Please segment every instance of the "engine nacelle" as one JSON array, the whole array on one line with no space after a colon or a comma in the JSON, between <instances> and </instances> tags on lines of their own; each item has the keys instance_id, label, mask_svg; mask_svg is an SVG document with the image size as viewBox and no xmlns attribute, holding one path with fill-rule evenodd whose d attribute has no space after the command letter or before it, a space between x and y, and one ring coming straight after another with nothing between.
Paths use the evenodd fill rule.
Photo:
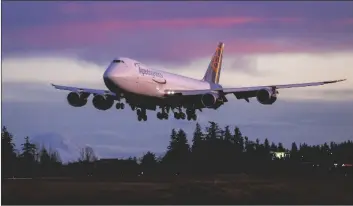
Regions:
<instances>
[{"instance_id":1,"label":"engine nacelle","mask_svg":"<svg viewBox=\"0 0 353 206\"><path fill-rule=\"evenodd\" d=\"M67 97L68 102L71 106L76 107L80 107L84 106L87 102L87 97L86 97L83 95L79 93L75 92L70 92Z\"/></svg>"},{"instance_id":2,"label":"engine nacelle","mask_svg":"<svg viewBox=\"0 0 353 206\"><path fill-rule=\"evenodd\" d=\"M265 105L270 105L274 103L277 99L276 93L278 92L276 91L274 92L269 89L263 89L258 91L256 97L258 102Z\"/></svg>"},{"instance_id":3,"label":"engine nacelle","mask_svg":"<svg viewBox=\"0 0 353 206\"><path fill-rule=\"evenodd\" d=\"M97 96L94 96L92 102L95 108L101 110L105 110L109 109L113 106L114 102L114 99L108 96L99 95L95 95Z\"/></svg>"},{"instance_id":4,"label":"engine nacelle","mask_svg":"<svg viewBox=\"0 0 353 206\"><path fill-rule=\"evenodd\" d=\"M209 93L207 94L202 95L201 100L201 102L203 105L204 106L208 108L209 108L215 105L217 101L218 97L216 94Z\"/></svg>"}]
</instances>

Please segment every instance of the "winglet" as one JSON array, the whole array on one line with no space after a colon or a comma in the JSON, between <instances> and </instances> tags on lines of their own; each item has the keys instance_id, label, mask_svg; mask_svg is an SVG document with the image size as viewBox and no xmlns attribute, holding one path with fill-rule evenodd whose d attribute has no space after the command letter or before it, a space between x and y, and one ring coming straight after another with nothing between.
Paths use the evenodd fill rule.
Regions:
<instances>
[{"instance_id":1,"label":"winglet","mask_svg":"<svg viewBox=\"0 0 353 206\"><path fill-rule=\"evenodd\" d=\"M52 86L56 89L58 89L59 86L55 84L51 83Z\"/></svg>"},{"instance_id":2,"label":"winglet","mask_svg":"<svg viewBox=\"0 0 353 206\"><path fill-rule=\"evenodd\" d=\"M325 81L324 84L336 83L339 82L345 81L348 79L341 79L339 80Z\"/></svg>"}]
</instances>

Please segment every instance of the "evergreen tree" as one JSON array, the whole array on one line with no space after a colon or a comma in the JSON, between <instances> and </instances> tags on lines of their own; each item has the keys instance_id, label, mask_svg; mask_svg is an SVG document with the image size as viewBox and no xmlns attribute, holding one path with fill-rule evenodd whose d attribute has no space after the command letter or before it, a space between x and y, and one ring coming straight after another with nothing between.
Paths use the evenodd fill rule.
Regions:
<instances>
[{"instance_id":1,"label":"evergreen tree","mask_svg":"<svg viewBox=\"0 0 353 206\"><path fill-rule=\"evenodd\" d=\"M31 143L28 136L26 137L25 138L25 142L26 143L22 144L22 152L21 156L26 162L31 163L35 162L37 153L37 148L35 144Z\"/></svg>"},{"instance_id":2,"label":"evergreen tree","mask_svg":"<svg viewBox=\"0 0 353 206\"><path fill-rule=\"evenodd\" d=\"M206 127L207 134L206 135L206 140L213 142L217 139L221 139L222 135L222 130L220 129L218 124L212 121L209 122L210 126L208 127Z\"/></svg>"},{"instance_id":3,"label":"evergreen tree","mask_svg":"<svg viewBox=\"0 0 353 206\"><path fill-rule=\"evenodd\" d=\"M279 143L278 146L277 151L280 152L284 152L285 150L282 143Z\"/></svg>"},{"instance_id":4,"label":"evergreen tree","mask_svg":"<svg viewBox=\"0 0 353 206\"><path fill-rule=\"evenodd\" d=\"M168 151L169 149L170 151L175 150L178 140L177 138L178 138L176 130L173 128L172 131L170 138L170 142L168 147Z\"/></svg>"},{"instance_id":5,"label":"evergreen tree","mask_svg":"<svg viewBox=\"0 0 353 206\"><path fill-rule=\"evenodd\" d=\"M13 138L12 134L8 132L6 127L5 126L2 128L1 137L1 157L2 171L2 176L13 176L16 164L16 158L15 145L13 142Z\"/></svg>"},{"instance_id":6,"label":"evergreen tree","mask_svg":"<svg viewBox=\"0 0 353 206\"><path fill-rule=\"evenodd\" d=\"M233 143L235 146L235 153L239 154L243 152L244 150L244 144L245 144L243 136L242 138L242 133L241 133L239 128L237 127L235 127L234 132L234 138Z\"/></svg>"},{"instance_id":7,"label":"evergreen tree","mask_svg":"<svg viewBox=\"0 0 353 206\"><path fill-rule=\"evenodd\" d=\"M266 153L269 153L270 149L270 145L268 139L266 138L264 142L264 146Z\"/></svg>"},{"instance_id":8,"label":"evergreen tree","mask_svg":"<svg viewBox=\"0 0 353 206\"><path fill-rule=\"evenodd\" d=\"M6 127L5 126L2 128L1 137L1 144L2 154L2 158L6 159L7 158L14 158L16 155L15 149L15 145L13 142L13 138L12 134L8 132Z\"/></svg>"},{"instance_id":9,"label":"evergreen tree","mask_svg":"<svg viewBox=\"0 0 353 206\"><path fill-rule=\"evenodd\" d=\"M260 140L257 138L255 142L255 147L257 152L260 148L262 146L260 144Z\"/></svg>"},{"instance_id":10,"label":"evergreen tree","mask_svg":"<svg viewBox=\"0 0 353 206\"><path fill-rule=\"evenodd\" d=\"M273 142L272 142L270 147L270 151L275 152L277 151L277 147L275 143Z\"/></svg>"},{"instance_id":11,"label":"evergreen tree","mask_svg":"<svg viewBox=\"0 0 353 206\"><path fill-rule=\"evenodd\" d=\"M291 148L291 152L293 153L297 153L298 151L298 150L297 146L295 142L293 142Z\"/></svg>"},{"instance_id":12,"label":"evergreen tree","mask_svg":"<svg viewBox=\"0 0 353 206\"><path fill-rule=\"evenodd\" d=\"M49 165L51 161L51 158L48 151L47 150L43 145L39 153L40 161L41 164L44 165Z\"/></svg>"},{"instance_id":13,"label":"evergreen tree","mask_svg":"<svg viewBox=\"0 0 353 206\"><path fill-rule=\"evenodd\" d=\"M36 161L37 153L37 148L35 144L31 143L28 136L26 138L25 136L25 141L22 145L22 152L20 156L23 164L24 168L23 172L28 176L33 176L35 172Z\"/></svg>"},{"instance_id":14,"label":"evergreen tree","mask_svg":"<svg viewBox=\"0 0 353 206\"><path fill-rule=\"evenodd\" d=\"M60 156L58 152L54 150L49 150L50 162L58 164L61 164L61 160Z\"/></svg>"},{"instance_id":15,"label":"evergreen tree","mask_svg":"<svg viewBox=\"0 0 353 206\"><path fill-rule=\"evenodd\" d=\"M149 151L145 154L143 156L141 160L141 164L143 172L143 174L149 174L153 171L152 170L156 168L157 164L157 159L154 153L153 153Z\"/></svg>"},{"instance_id":16,"label":"evergreen tree","mask_svg":"<svg viewBox=\"0 0 353 206\"><path fill-rule=\"evenodd\" d=\"M192 148L191 147L192 151L192 152L196 152L197 149L201 149L200 148L202 144L203 139L203 135L201 127L199 123L197 123L196 126L193 136L192 143L193 141Z\"/></svg>"},{"instance_id":17,"label":"evergreen tree","mask_svg":"<svg viewBox=\"0 0 353 206\"><path fill-rule=\"evenodd\" d=\"M189 154L190 150L190 146L189 146L186 134L184 131L185 130L180 129L177 134L178 144L178 149L180 154L183 158L187 158L187 157Z\"/></svg>"},{"instance_id":18,"label":"evergreen tree","mask_svg":"<svg viewBox=\"0 0 353 206\"><path fill-rule=\"evenodd\" d=\"M157 161L155 154L149 151L145 154L144 154L141 160L141 165L148 166L146 167L154 166L156 166L154 165L158 162Z\"/></svg>"},{"instance_id":19,"label":"evergreen tree","mask_svg":"<svg viewBox=\"0 0 353 206\"><path fill-rule=\"evenodd\" d=\"M189 154L190 148L187 139L186 134L181 128L177 133L175 129L172 130L172 131L170 143L168 147L168 150L164 158L163 162L168 163L181 163Z\"/></svg>"},{"instance_id":20,"label":"evergreen tree","mask_svg":"<svg viewBox=\"0 0 353 206\"><path fill-rule=\"evenodd\" d=\"M233 143L232 140L233 142L233 137L230 131L229 126L227 126L225 127L224 136L224 140L225 140L227 144L231 144Z\"/></svg>"}]
</instances>

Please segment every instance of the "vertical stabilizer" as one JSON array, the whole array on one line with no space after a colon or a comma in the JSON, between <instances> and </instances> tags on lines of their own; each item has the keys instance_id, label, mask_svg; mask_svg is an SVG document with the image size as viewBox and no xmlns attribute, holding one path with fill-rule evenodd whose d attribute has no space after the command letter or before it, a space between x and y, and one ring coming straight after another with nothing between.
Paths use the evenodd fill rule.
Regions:
<instances>
[{"instance_id":1,"label":"vertical stabilizer","mask_svg":"<svg viewBox=\"0 0 353 206\"><path fill-rule=\"evenodd\" d=\"M218 45L216 50L214 54L205 74L202 80L205 81L218 84L219 82L220 75L222 63L223 53L224 47L224 43L220 42Z\"/></svg>"}]
</instances>

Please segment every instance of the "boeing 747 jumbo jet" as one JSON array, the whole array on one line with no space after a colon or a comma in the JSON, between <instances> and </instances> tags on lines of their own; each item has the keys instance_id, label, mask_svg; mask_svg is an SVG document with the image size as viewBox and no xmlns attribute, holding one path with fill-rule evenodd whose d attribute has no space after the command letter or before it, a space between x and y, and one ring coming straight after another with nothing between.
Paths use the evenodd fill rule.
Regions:
<instances>
[{"instance_id":1,"label":"boeing 747 jumbo jet","mask_svg":"<svg viewBox=\"0 0 353 206\"><path fill-rule=\"evenodd\" d=\"M172 110L176 119L197 120L196 110L202 111L203 108L217 109L226 102L228 102L227 95L232 94L238 99L243 99L249 102L249 98L255 97L259 103L266 105L272 105L277 99L278 89L293 88L311 86L316 86L344 81L345 79L340 80L292 84L229 88L224 88L219 84L224 46L224 43L219 43L204 76L201 80L187 77L151 68L135 60L127 58L120 58L114 59L104 73L103 78L105 84L108 90L104 90L55 85L51 84L57 89L70 91L67 97L68 102L71 106L78 107L84 106L87 102L87 98L92 94L93 98L92 102L95 108L101 110L107 110L111 108L116 100L116 109L124 109L124 103L120 102L123 98L132 110L137 112L138 121L147 121L146 109L155 111L158 107L161 111L157 113L157 119L168 119L169 113Z\"/></svg>"}]
</instances>

